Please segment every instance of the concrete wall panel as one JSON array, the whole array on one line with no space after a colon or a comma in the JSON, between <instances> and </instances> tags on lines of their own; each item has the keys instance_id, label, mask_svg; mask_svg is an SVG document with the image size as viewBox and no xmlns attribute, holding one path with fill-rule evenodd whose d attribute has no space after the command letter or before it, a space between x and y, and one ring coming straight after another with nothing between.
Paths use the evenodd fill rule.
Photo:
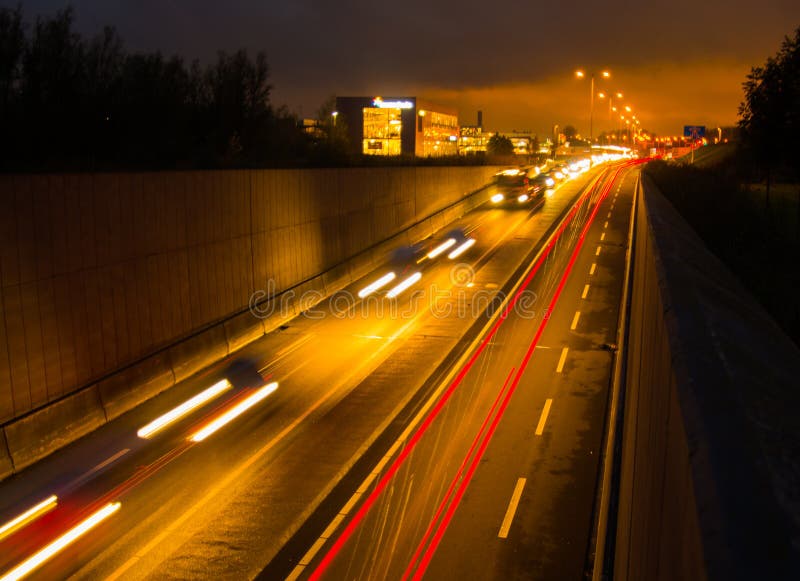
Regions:
<instances>
[{"instance_id":1,"label":"concrete wall panel","mask_svg":"<svg viewBox=\"0 0 800 581\"><path fill-rule=\"evenodd\" d=\"M613 579L632 580L796 578L800 555L796 542L800 516L797 504L789 501L800 487L794 460L783 463L790 442L800 442L800 428L795 411L800 404L796 386L800 368L800 352L646 178L638 196L627 343L624 407Z\"/></svg>"},{"instance_id":2,"label":"concrete wall panel","mask_svg":"<svg viewBox=\"0 0 800 581\"><path fill-rule=\"evenodd\" d=\"M169 355L176 383L182 381L211 364L225 357L228 353L228 344L225 329L222 325L218 325L201 332L169 348Z\"/></svg>"},{"instance_id":3,"label":"concrete wall panel","mask_svg":"<svg viewBox=\"0 0 800 581\"><path fill-rule=\"evenodd\" d=\"M161 352L155 356L146 359L121 371L102 381L98 385L99 397L106 415L109 421L174 385L174 376L167 352Z\"/></svg>"},{"instance_id":4,"label":"concrete wall panel","mask_svg":"<svg viewBox=\"0 0 800 581\"><path fill-rule=\"evenodd\" d=\"M5 321L5 311L3 293L3 289L0 287L0 424L14 417L14 401L12 392L11 367L9 357L9 350L6 326Z\"/></svg>"},{"instance_id":5,"label":"concrete wall panel","mask_svg":"<svg viewBox=\"0 0 800 581\"><path fill-rule=\"evenodd\" d=\"M10 364L11 386L11 395L13 403L14 417L20 415L33 408L31 397L31 387L29 375L24 319L23 314L23 306L19 284L4 288L4 308L8 354Z\"/></svg>"}]
</instances>

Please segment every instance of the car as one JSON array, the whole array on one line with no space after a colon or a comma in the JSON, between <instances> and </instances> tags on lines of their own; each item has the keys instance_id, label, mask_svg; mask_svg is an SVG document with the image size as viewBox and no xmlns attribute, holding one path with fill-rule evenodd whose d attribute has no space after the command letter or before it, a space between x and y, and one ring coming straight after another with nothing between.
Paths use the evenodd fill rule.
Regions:
<instances>
[{"instance_id":1,"label":"car","mask_svg":"<svg viewBox=\"0 0 800 581\"><path fill-rule=\"evenodd\" d=\"M556 180L547 172L545 172L536 176L532 181L539 186L544 190L551 189L556 186Z\"/></svg>"},{"instance_id":2,"label":"car","mask_svg":"<svg viewBox=\"0 0 800 581\"><path fill-rule=\"evenodd\" d=\"M496 174L494 180L495 192L490 199L492 205L498 206L502 205L508 207L529 207L536 204L543 199L547 185L538 179L538 168L523 167L505 170Z\"/></svg>"}]
</instances>

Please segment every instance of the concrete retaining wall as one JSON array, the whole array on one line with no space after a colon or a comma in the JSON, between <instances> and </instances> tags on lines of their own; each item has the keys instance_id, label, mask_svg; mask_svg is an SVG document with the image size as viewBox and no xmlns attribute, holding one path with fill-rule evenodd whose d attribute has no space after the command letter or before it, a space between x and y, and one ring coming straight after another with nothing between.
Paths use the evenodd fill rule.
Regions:
<instances>
[{"instance_id":1,"label":"concrete retaining wall","mask_svg":"<svg viewBox=\"0 0 800 581\"><path fill-rule=\"evenodd\" d=\"M647 178L639 194L631 294L619 501L614 568L615 580L732 579L798 579L800 527L800 433L798 379L800 375L800 351L713 255Z\"/></svg>"},{"instance_id":2,"label":"concrete retaining wall","mask_svg":"<svg viewBox=\"0 0 800 581\"><path fill-rule=\"evenodd\" d=\"M0 176L0 476L21 468L189 376L272 329L305 307L297 302L307 290L322 298L369 272L398 245L422 239L486 199L485 191L477 193L497 169L490 167L381 168L17 176ZM255 318L247 309L254 297L275 296L258 307L274 312L266 318Z\"/></svg>"}]
</instances>

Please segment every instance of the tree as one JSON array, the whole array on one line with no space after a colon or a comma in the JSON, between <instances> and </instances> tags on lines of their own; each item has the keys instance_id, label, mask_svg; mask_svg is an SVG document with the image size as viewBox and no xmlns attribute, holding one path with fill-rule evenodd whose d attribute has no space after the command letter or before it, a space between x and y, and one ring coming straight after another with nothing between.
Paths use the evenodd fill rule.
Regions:
<instances>
[{"instance_id":1,"label":"tree","mask_svg":"<svg viewBox=\"0 0 800 581\"><path fill-rule=\"evenodd\" d=\"M487 146L487 150L490 155L501 156L508 156L514 154L514 147L512 142L509 138L498 133L497 133L489 139Z\"/></svg>"},{"instance_id":2,"label":"tree","mask_svg":"<svg viewBox=\"0 0 800 581\"><path fill-rule=\"evenodd\" d=\"M567 142L574 140L576 138L577 132L576 128L571 125L567 125L564 129L564 134Z\"/></svg>"},{"instance_id":3,"label":"tree","mask_svg":"<svg viewBox=\"0 0 800 581\"><path fill-rule=\"evenodd\" d=\"M792 174L792 178L797 178L797 160L800 153L797 136L800 129L800 26L791 38L786 36L777 55L768 59L765 65L752 68L743 85L744 99L739 108L742 147L746 154L761 168L767 183L767 204L769 204L769 188L776 169Z\"/></svg>"},{"instance_id":4,"label":"tree","mask_svg":"<svg viewBox=\"0 0 800 581\"><path fill-rule=\"evenodd\" d=\"M336 111L336 98L332 95L321 105L317 112L316 119L318 134L310 138L310 149L309 153L310 159L315 165L341 165L350 162L350 152L347 123Z\"/></svg>"},{"instance_id":5,"label":"tree","mask_svg":"<svg viewBox=\"0 0 800 581\"><path fill-rule=\"evenodd\" d=\"M21 8L19 4L15 10L10 10L6 8L0 8L0 120L5 120L15 86L19 78L21 61L25 45L25 39L22 24Z\"/></svg>"}]
</instances>

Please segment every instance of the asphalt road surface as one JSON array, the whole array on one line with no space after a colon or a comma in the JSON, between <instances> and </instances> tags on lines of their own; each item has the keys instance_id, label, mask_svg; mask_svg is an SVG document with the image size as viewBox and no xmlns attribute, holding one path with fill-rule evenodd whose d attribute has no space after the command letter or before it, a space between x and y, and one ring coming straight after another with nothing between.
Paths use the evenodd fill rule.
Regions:
<instances>
[{"instance_id":1,"label":"asphalt road surface","mask_svg":"<svg viewBox=\"0 0 800 581\"><path fill-rule=\"evenodd\" d=\"M242 351L278 388L206 440L191 441L194 433L256 392L257 386L234 386L147 440L136 435L142 426L224 378L226 362L170 390L0 485L0 525L51 494L58 495L58 506L15 533L0 537L0 578L110 502L114 513L34 571L39 578L112 579L231 579L311 575L402 451L396 439L426 420L477 347L482 350L427 430L327 568L324 578L395 578L424 561L428 578L579 578L585 565L612 353L606 345L615 334L634 170L622 170L596 214L567 279L562 278L580 234L613 172L602 165L558 187L539 211L482 206L441 232L457 228L475 238L476 244L456 260L445 254L422 263L420 282L392 300L381 291L371 300L356 300L355 293L386 272L381 269ZM563 226L562 232L530 281L522 306L504 318L494 308L517 286L538 251ZM561 295L521 377L514 377L552 297L564 279ZM521 478L525 477L505 539L497 534ZM452 502L480 449L480 460L457 504ZM434 551L430 547L450 506L456 507ZM481 347L483 327L502 318L495 335ZM484 450L482 439L513 392ZM337 517L369 475L374 474L342 518ZM548 412L539 435L535 432L548 399ZM569 348L557 373L564 346ZM430 240L430 249L446 238Z\"/></svg>"}]
</instances>

